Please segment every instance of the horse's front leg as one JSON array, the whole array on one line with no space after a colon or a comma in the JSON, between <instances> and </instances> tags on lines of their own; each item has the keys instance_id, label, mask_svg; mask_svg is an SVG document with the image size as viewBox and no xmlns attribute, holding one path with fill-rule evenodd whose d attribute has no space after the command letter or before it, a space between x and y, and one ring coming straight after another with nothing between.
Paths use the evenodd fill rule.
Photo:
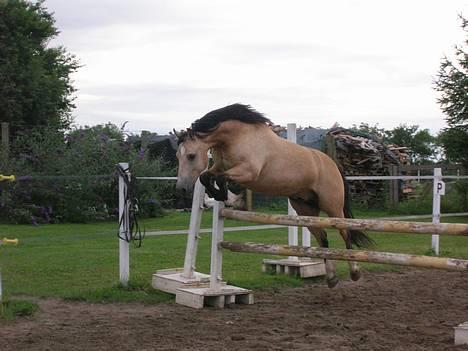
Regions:
<instances>
[{"instance_id":1,"label":"horse's front leg","mask_svg":"<svg viewBox=\"0 0 468 351\"><path fill-rule=\"evenodd\" d=\"M208 170L200 173L200 182L205 186L205 190L208 195L218 201L226 201L228 197L228 193L226 181L225 177L221 174L216 174L210 171L212 170Z\"/></svg>"},{"instance_id":2,"label":"horse's front leg","mask_svg":"<svg viewBox=\"0 0 468 351\"><path fill-rule=\"evenodd\" d=\"M243 163L229 169L223 173L227 180L234 182L241 185L247 183L256 181L258 179L259 171L253 168L249 164Z\"/></svg>"}]
</instances>

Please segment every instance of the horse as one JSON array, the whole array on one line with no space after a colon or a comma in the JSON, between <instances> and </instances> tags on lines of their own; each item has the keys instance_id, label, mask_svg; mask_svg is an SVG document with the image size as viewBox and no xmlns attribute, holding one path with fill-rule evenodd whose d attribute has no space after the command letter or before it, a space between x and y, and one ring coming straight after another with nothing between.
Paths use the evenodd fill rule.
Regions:
<instances>
[{"instance_id":1,"label":"horse","mask_svg":"<svg viewBox=\"0 0 468 351\"><path fill-rule=\"evenodd\" d=\"M270 195L287 197L299 216L318 216L322 210L330 217L353 218L350 206L349 192L346 180L335 162L326 154L318 150L307 148L285 140L272 131L272 121L248 105L234 104L210 112L193 123L188 130L177 133L179 147L177 151L178 171L177 189L192 191L197 178L206 186L207 192L222 202L226 197L226 181L233 182L253 191ZM374 241L361 231L340 229L340 233L348 250L354 246L363 247L374 245ZM338 283L334 261L325 260L327 283L331 289ZM320 247L329 247L326 230L309 227ZM357 262L349 262L351 279L355 281L361 277ZM209 149L212 153L214 162L207 170Z\"/></svg>"}]
</instances>

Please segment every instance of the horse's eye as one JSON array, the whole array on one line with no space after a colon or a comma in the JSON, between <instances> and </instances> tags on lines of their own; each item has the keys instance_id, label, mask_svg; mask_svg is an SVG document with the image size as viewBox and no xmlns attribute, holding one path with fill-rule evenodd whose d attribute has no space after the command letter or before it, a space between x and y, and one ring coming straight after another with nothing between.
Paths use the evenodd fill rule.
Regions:
<instances>
[{"instance_id":1,"label":"horse's eye","mask_svg":"<svg viewBox=\"0 0 468 351\"><path fill-rule=\"evenodd\" d=\"M188 154L187 157L188 160L193 161L195 159L196 155L197 154Z\"/></svg>"}]
</instances>

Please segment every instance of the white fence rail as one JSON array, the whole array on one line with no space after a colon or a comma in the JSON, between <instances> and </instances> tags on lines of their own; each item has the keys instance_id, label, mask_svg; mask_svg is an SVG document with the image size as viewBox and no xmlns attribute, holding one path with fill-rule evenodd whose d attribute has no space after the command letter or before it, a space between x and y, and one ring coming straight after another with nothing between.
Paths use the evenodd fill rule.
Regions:
<instances>
[{"instance_id":1,"label":"white fence rail","mask_svg":"<svg viewBox=\"0 0 468 351\"><path fill-rule=\"evenodd\" d=\"M430 175L432 176L346 176L345 178L348 180L432 180L436 178L449 179L468 179L468 176L450 176L450 175L438 177L439 176ZM438 169L437 167L433 170Z\"/></svg>"},{"instance_id":2,"label":"white fence rail","mask_svg":"<svg viewBox=\"0 0 468 351\"><path fill-rule=\"evenodd\" d=\"M436 177L432 175L430 176L345 176L346 180L432 180L436 178ZM177 180L177 177L152 177L140 176L134 178L141 180ZM468 179L468 176L455 176L445 175L447 176L442 175L441 178L444 179Z\"/></svg>"}]
</instances>

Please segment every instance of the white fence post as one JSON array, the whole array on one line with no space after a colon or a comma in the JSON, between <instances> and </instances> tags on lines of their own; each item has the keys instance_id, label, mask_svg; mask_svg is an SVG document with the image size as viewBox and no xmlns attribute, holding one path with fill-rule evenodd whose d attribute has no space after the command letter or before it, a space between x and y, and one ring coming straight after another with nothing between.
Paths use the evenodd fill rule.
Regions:
<instances>
[{"instance_id":1,"label":"white fence post","mask_svg":"<svg viewBox=\"0 0 468 351\"><path fill-rule=\"evenodd\" d=\"M205 192L205 187L201 183L199 179L197 179L194 189L192 204L192 208L190 220L190 224L187 239L186 251L183 272L182 277L189 279L193 279L196 262L199 234L203 210L202 206L203 204Z\"/></svg>"},{"instance_id":2,"label":"white fence post","mask_svg":"<svg viewBox=\"0 0 468 351\"><path fill-rule=\"evenodd\" d=\"M311 234L308 228L306 227L302 227L302 246L307 247L311 247Z\"/></svg>"},{"instance_id":3,"label":"white fence post","mask_svg":"<svg viewBox=\"0 0 468 351\"><path fill-rule=\"evenodd\" d=\"M297 246L298 244L298 228L294 226L289 226L288 229L288 244L291 245ZM296 129L296 124L294 123L290 123L288 124L287 125L287 140L293 143L296 143L297 139L296 134L297 136ZM296 211L295 211L291 205L289 199L288 202L288 215L297 215ZM298 260L298 258L294 256L290 256L292 257L288 257L288 259L293 260Z\"/></svg>"},{"instance_id":4,"label":"white fence post","mask_svg":"<svg viewBox=\"0 0 468 351\"><path fill-rule=\"evenodd\" d=\"M436 224L440 223L441 212L440 211L441 199L441 195L445 195L445 184L442 180L442 173L441 168L434 168L433 191L433 208L432 223ZM432 249L436 255L439 255L439 235L433 233L432 238Z\"/></svg>"},{"instance_id":5,"label":"white fence post","mask_svg":"<svg viewBox=\"0 0 468 351\"><path fill-rule=\"evenodd\" d=\"M214 291L220 290L221 286L222 278L222 267L223 255L222 248L217 244L223 240L224 234L224 217L221 216L220 210L224 208L224 202L216 201L213 208L213 219L211 245L211 255L210 278L210 289Z\"/></svg>"},{"instance_id":6,"label":"white fence post","mask_svg":"<svg viewBox=\"0 0 468 351\"><path fill-rule=\"evenodd\" d=\"M121 238L126 238L128 234L129 226L129 220L128 203L126 207L125 204L128 190L127 185L124 178L122 174L119 174L119 219L120 223L119 232ZM129 243L125 240L119 239L119 278L121 286L127 286L129 279ZM125 176L129 177L130 174L128 170L129 164L127 163L119 163L120 168L125 170Z\"/></svg>"}]
</instances>

